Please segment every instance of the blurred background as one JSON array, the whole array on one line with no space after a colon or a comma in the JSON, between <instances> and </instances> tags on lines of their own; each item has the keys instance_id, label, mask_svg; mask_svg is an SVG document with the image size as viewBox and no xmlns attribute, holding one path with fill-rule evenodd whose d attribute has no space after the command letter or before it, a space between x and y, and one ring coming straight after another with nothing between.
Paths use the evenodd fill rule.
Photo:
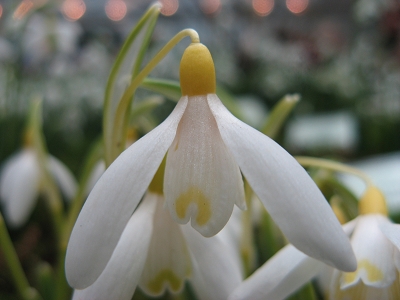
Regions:
<instances>
[{"instance_id":1,"label":"blurred background","mask_svg":"<svg viewBox=\"0 0 400 300\"><path fill-rule=\"evenodd\" d=\"M385 191L396 209L400 208L400 1L394 0L163 0L162 14L156 26L146 62L176 33L185 28L193 28L198 31L202 42L208 46L215 60L218 83L235 96L250 126L259 127L275 103L287 93L300 93L301 99L277 140L292 154L311 155L338 159L366 169L387 187ZM36 96L44 98L44 132L49 152L68 165L78 178L83 161L93 141L101 135L104 90L112 64L124 40L137 21L152 2L142 0L0 0L0 164L21 147L23 131L30 102ZM154 77L178 80L179 60L189 41L185 40L165 58L152 73Z\"/></svg>"},{"instance_id":2,"label":"blurred background","mask_svg":"<svg viewBox=\"0 0 400 300\"><path fill-rule=\"evenodd\" d=\"M276 140L293 155L308 155L334 159L351 164L365 171L386 195L391 215L399 222L400 218L400 2L396 0L160 0L164 5L153 35L145 63L171 38L182 29L192 28L198 31L202 42L209 48L215 61L218 84L233 95L241 109L244 121L257 128L261 126L275 104L286 94L299 93L301 99ZM113 63L125 39L144 12L154 2L143 0L0 0L0 168L9 157L20 149L31 101L36 97L43 98L43 129L48 151L67 165L78 179L81 175L83 163L93 143L101 137L104 94L107 79ZM48 227L44 226L30 226L11 232L22 261L34 264L35 256L44 256L48 262L54 261L53 252L44 247L51 242L39 243L39 238L46 238ZM190 40L186 38L152 72L151 77L179 80L179 60ZM342 180L360 197L364 187L363 183L353 177L343 176ZM155 115L161 122L176 103L166 100L163 105L154 110ZM4 275L5 261L0 257L0 289L8 285ZM148 94L140 90L137 98Z\"/></svg>"}]
</instances>

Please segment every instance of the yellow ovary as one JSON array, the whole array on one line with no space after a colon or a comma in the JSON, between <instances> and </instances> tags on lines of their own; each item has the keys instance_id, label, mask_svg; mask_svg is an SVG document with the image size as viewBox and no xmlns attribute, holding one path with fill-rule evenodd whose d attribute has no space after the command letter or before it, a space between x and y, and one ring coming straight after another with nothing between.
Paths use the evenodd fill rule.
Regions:
<instances>
[{"instance_id":1,"label":"yellow ovary","mask_svg":"<svg viewBox=\"0 0 400 300\"><path fill-rule=\"evenodd\" d=\"M159 294L163 291L164 284L168 284L173 292L177 292L181 290L183 282L172 270L168 269L162 269L155 278L148 282L147 287L149 290L155 294Z\"/></svg>"},{"instance_id":2,"label":"yellow ovary","mask_svg":"<svg viewBox=\"0 0 400 300\"><path fill-rule=\"evenodd\" d=\"M176 212L178 217L182 219L186 216L187 208L192 204L197 205L197 213L196 220L197 224L201 226L207 223L211 217L211 213L210 200L204 195L202 191L195 187L190 187L187 191L179 196L175 203L176 205Z\"/></svg>"},{"instance_id":3,"label":"yellow ovary","mask_svg":"<svg viewBox=\"0 0 400 300\"><path fill-rule=\"evenodd\" d=\"M383 195L379 189L373 186L371 188L370 186L362 197L359 202L359 213L362 214L374 214L378 213L387 216L388 213L385 199Z\"/></svg>"},{"instance_id":4,"label":"yellow ovary","mask_svg":"<svg viewBox=\"0 0 400 300\"><path fill-rule=\"evenodd\" d=\"M193 96L200 95L215 94L216 90L216 81L214 64L210 53L207 47L200 43L193 43L187 47L183 54L180 65L180 81L182 96Z\"/></svg>"},{"instance_id":5,"label":"yellow ovary","mask_svg":"<svg viewBox=\"0 0 400 300\"><path fill-rule=\"evenodd\" d=\"M377 282L383 280L384 276L383 272L378 268L372 264L366 259L362 260L358 262L358 267L357 271L349 273L345 273L344 276L344 281L347 285L348 284L354 281L358 272L360 272L362 268L363 269L367 272L367 277L370 282Z\"/></svg>"}]
</instances>

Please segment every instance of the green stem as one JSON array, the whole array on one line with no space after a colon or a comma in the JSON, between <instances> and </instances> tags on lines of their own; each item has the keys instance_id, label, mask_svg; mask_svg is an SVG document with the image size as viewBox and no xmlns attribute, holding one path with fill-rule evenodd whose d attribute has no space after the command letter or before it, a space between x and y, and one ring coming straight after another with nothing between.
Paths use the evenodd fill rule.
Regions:
<instances>
[{"instance_id":1,"label":"green stem","mask_svg":"<svg viewBox=\"0 0 400 300\"><path fill-rule=\"evenodd\" d=\"M106 166L110 165L115 158L117 150L114 144L112 144L113 138L113 129L112 127L114 123L115 111L114 105L118 105L118 103L114 103L113 96L115 86L115 82L120 73L121 67L126 61L127 57L133 46L132 46L144 28L148 25L146 30L144 39L134 63L132 73L133 78L139 73L143 58L147 48L160 11L160 4L156 3L150 7L139 21L125 41L120 52L117 57L112 69L106 86L104 107L103 130ZM118 101L120 101L120 96L118 96ZM128 58L131 60L134 58Z\"/></svg>"},{"instance_id":2,"label":"green stem","mask_svg":"<svg viewBox=\"0 0 400 300\"><path fill-rule=\"evenodd\" d=\"M59 239L61 234L63 217L63 208L61 196L57 186L49 170L49 164L48 155L42 131L41 99L36 99L33 103L33 107L31 113L31 118L29 126L31 128L33 137L33 146L36 153L41 174L42 174L44 191L46 199L51 211L51 215L54 224L56 237Z\"/></svg>"},{"instance_id":3,"label":"green stem","mask_svg":"<svg viewBox=\"0 0 400 300\"><path fill-rule=\"evenodd\" d=\"M193 43L199 43L200 41L197 32L192 29L185 29L180 32L173 37L155 56L142 70L133 80L129 86L125 91L117 108L114 121L113 134L113 138L112 145L116 146L118 149L122 149L125 140L124 131L125 133L124 126L126 123L125 118L126 112L129 107L131 102L131 98L135 92L142 82L149 74L170 51L184 38L188 36L190 37ZM118 155L119 153L114 154Z\"/></svg>"},{"instance_id":4,"label":"green stem","mask_svg":"<svg viewBox=\"0 0 400 300\"><path fill-rule=\"evenodd\" d=\"M247 210L243 212L242 217L242 224L241 247L241 253L244 264L245 272L246 276L249 276L253 271L255 263L255 255L254 238L252 222L252 200L253 192L250 186L247 181L244 182L246 205L247 203Z\"/></svg>"},{"instance_id":5,"label":"green stem","mask_svg":"<svg viewBox=\"0 0 400 300\"><path fill-rule=\"evenodd\" d=\"M317 167L350 174L357 176L365 182L367 186L373 186L372 180L364 173L357 169L344 164L325 159L315 158L311 157L295 156L296 160L304 167Z\"/></svg>"},{"instance_id":6,"label":"green stem","mask_svg":"<svg viewBox=\"0 0 400 300\"><path fill-rule=\"evenodd\" d=\"M36 290L32 288L29 284L19 260L16 252L10 237L7 230L4 220L0 213L0 246L11 274L14 284L21 299L28 300L41 299Z\"/></svg>"},{"instance_id":7,"label":"green stem","mask_svg":"<svg viewBox=\"0 0 400 300\"><path fill-rule=\"evenodd\" d=\"M266 135L273 139L275 139L279 131L282 127L288 116L300 99L300 97L297 93L292 95L287 95L276 104L264 125L262 126L261 131Z\"/></svg>"}]
</instances>

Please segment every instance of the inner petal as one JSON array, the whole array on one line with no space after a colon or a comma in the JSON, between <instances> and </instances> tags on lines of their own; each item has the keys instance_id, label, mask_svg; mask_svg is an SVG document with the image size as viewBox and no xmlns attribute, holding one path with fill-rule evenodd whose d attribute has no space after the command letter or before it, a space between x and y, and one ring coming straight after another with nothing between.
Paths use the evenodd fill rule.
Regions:
<instances>
[{"instance_id":1,"label":"inner petal","mask_svg":"<svg viewBox=\"0 0 400 300\"><path fill-rule=\"evenodd\" d=\"M164 189L167 205L173 218L179 223L184 224L190 220L193 227L204 236L212 236L219 232L225 225L230 218L235 202L240 208L245 209L243 182L239 168L223 141L219 132L217 124L210 110L205 96L193 96L189 98L187 107L179 124L175 138L168 152L164 180Z\"/></svg>"},{"instance_id":2,"label":"inner petal","mask_svg":"<svg viewBox=\"0 0 400 300\"><path fill-rule=\"evenodd\" d=\"M190 255L182 232L179 225L171 219L169 212L163 208L163 197L158 194L158 201L154 217L154 223L153 232L144 269L141 278L140 286L148 295L155 296L162 295L166 289L173 293L177 293L181 291L184 285L185 279L189 277L192 269Z\"/></svg>"}]
</instances>

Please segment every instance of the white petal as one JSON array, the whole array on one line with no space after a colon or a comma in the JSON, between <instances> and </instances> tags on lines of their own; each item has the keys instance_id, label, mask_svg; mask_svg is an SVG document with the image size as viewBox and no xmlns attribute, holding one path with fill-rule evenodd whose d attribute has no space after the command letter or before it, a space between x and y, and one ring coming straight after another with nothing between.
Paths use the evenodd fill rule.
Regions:
<instances>
[{"instance_id":1,"label":"white petal","mask_svg":"<svg viewBox=\"0 0 400 300\"><path fill-rule=\"evenodd\" d=\"M132 145L119 156L98 181L88 198L77 220L71 235L66 256L66 273L68 281L73 288L84 288L90 285L95 281L107 264L123 230L130 217L149 185L175 135L177 126L187 103L187 98L182 98L172 113L163 123Z\"/></svg>"},{"instance_id":2,"label":"white petal","mask_svg":"<svg viewBox=\"0 0 400 300\"><path fill-rule=\"evenodd\" d=\"M216 123L207 104L206 96L195 96L189 98L187 107L178 127L175 139L168 152L165 171L164 190L167 204L172 216L178 223L185 224L191 219L192 226L204 236L213 236L223 228L231 216L234 204L238 204L244 208L245 204L244 198L243 181L238 166L222 140Z\"/></svg>"},{"instance_id":3,"label":"white petal","mask_svg":"<svg viewBox=\"0 0 400 300\"><path fill-rule=\"evenodd\" d=\"M107 300L112 299L125 300L131 300L142 273L144 267L153 229L153 224L154 212L158 199L148 194L130 219L106 267L97 280L90 286L83 290L75 290L73 300Z\"/></svg>"},{"instance_id":4,"label":"white petal","mask_svg":"<svg viewBox=\"0 0 400 300\"><path fill-rule=\"evenodd\" d=\"M5 203L9 200L11 192L10 191L10 187L13 183L15 180L13 179L17 176L19 167L18 168L18 163L21 159L21 156L23 156L24 151L21 151L7 159L3 166L2 165L0 176L0 199L1 203Z\"/></svg>"},{"instance_id":5,"label":"white petal","mask_svg":"<svg viewBox=\"0 0 400 300\"><path fill-rule=\"evenodd\" d=\"M183 232L186 238L190 251L192 255L193 269L192 283L197 296L201 300L214 300L227 299L228 295L243 281L242 268L238 261L233 249L229 248L218 235L209 238L205 238L188 225L183 226Z\"/></svg>"},{"instance_id":6,"label":"white petal","mask_svg":"<svg viewBox=\"0 0 400 300\"><path fill-rule=\"evenodd\" d=\"M398 249L400 252L400 224L394 224L390 222L382 222L379 227L384 234Z\"/></svg>"},{"instance_id":7,"label":"white petal","mask_svg":"<svg viewBox=\"0 0 400 300\"><path fill-rule=\"evenodd\" d=\"M309 281L320 272L325 265L318 261L304 254L290 244L282 249L269 260L253 274L242 283L232 294L229 298L230 300L249 299L255 300L260 299L283 299L287 297Z\"/></svg>"},{"instance_id":8,"label":"white petal","mask_svg":"<svg viewBox=\"0 0 400 300\"><path fill-rule=\"evenodd\" d=\"M27 220L36 202L39 190L40 172L36 159L35 153L30 150L23 150L11 159L10 160L3 169L0 186L1 195L4 206L4 213L9 226L16 227L23 225Z\"/></svg>"},{"instance_id":9,"label":"white petal","mask_svg":"<svg viewBox=\"0 0 400 300\"><path fill-rule=\"evenodd\" d=\"M50 172L51 172L60 188L61 192L65 195L67 200L72 200L75 195L77 188L77 184L75 179L73 175L69 169L60 161L56 158L52 156L49 156L48 160Z\"/></svg>"},{"instance_id":10,"label":"white petal","mask_svg":"<svg viewBox=\"0 0 400 300\"><path fill-rule=\"evenodd\" d=\"M91 171L90 177L89 177L87 185L87 193L88 195L99 179L105 171L106 168L105 163L102 159L101 161L97 162Z\"/></svg>"},{"instance_id":11,"label":"white petal","mask_svg":"<svg viewBox=\"0 0 400 300\"><path fill-rule=\"evenodd\" d=\"M236 118L225 108L216 95L209 94L208 99L211 110L215 117L222 137L251 186L274 220L291 243L300 250L313 257L342 270L350 271L356 269L356 261L349 242L340 225L323 195L304 169L298 164L296 160L274 141Z\"/></svg>"},{"instance_id":12,"label":"white petal","mask_svg":"<svg viewBox=\"0 0 400 300\"><path fill-rule=\"evenodd\" d=\"M380 229L384 234L392 243L397 249L394 254L394 262L399 272L400 272L400 225L398 224L394 224L389 221L387 222L382 222L379 227Z\"/></svg>"},{"instance_id":13,"label":"white petal","mask_svg":"<svg viewBox=\"0 0 400 300\"><path fill-rule=\"evenodd\" d=\"M342 225L343 231L344 231L346 235L350 236L353 232L356 226L359 219L358 217Z\"/></svg>"},{"instance_id":14,"label":"white petal","mask_svg":"<svg viewBox=\"0 0 400 300\"><path fill-rule=\"evenodd\" d=\"M395 280L397 271L394 265L394 248L390 241L384 235L379 228L379 224L388 221L387 218L381 215L365 215L358 217L358 222L351 239L351 241L358 264L358 268L356 272L347 273L343 274L341 288L344 289L357 284L361 279L366 285L380 288L389 286Z\"/></svg>"},{"instance_id":15,"label":"white petal","mask_svg":"<svg viewBox=\"0 0 400 300\"><path fill-rule=\"evenodd\" d=\"M184 286L185 279L190 276L192 268L188 249L180 227L171 217L168 210L164 209L164 196L158 196L159 198L154 218L154 227L145 267L143 271L140 283L140 288L151 296L158 296L164 294L166 289L173 293L177 293L181 291Z\"/></svg>"}]
</instances>

